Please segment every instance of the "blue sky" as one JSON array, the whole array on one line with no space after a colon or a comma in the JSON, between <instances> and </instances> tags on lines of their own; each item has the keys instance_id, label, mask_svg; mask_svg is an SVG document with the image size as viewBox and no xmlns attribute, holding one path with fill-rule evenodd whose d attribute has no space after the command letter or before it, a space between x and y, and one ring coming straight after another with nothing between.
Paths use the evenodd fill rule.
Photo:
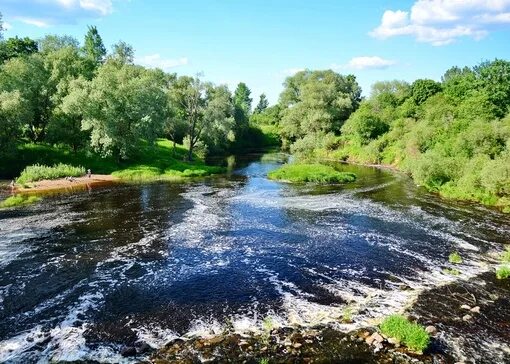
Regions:
<instances>
[{"instance_id":1,"label":"blue sky","mask_svg":"<svg viewBox=\"0 0 510 364\"><path fill-rule=\"evenodd\" d=\"M7 30L4 35L8 37L17 35L38 38L46 34L70 34L82 41L88 24L97 26L107 48L120 39L130 43L136 51L136 62L147 66L163 68L167 71L191 75L202 71L205 79L218 83L227 83L232 90L238 82L245 81L251 89L256 100L262 91L267 94L271 102L276 102L285 78L300 69L334 69L338 72L355 74L365 94L369 93L371 84L378 80L429 78L439 80L443 72L452 65L474 65L483 60L497 58L510 59L510 0L424 0L402 1L369 0L347 1L322 0L318 1L284 0L186 0L0 0L0 10L3 14Z\"/></svg>"}]
</instances>

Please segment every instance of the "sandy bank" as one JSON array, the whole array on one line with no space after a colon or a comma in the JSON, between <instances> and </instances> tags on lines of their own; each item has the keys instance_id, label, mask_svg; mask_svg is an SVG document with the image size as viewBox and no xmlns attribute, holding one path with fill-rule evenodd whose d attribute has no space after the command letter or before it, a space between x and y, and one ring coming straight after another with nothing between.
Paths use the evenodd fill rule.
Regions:
<instances>
[{"instance_id":1,"label":"sandy bank","mask_svg":"<svg viewBox=\"0 0 510 364\"><path fill-rule=\"evenodd\" d=\"M43 180L27 184L23 186L19 185L15 186L14 192L19 193L44 192L47 191L68 190L89 188L95 186L103 185L118 181L118 178L111 175L107 175L93 174L90 178L86 176L74 178L70 180L64 178L52 180Z\"/></svg>"}]
</instances>

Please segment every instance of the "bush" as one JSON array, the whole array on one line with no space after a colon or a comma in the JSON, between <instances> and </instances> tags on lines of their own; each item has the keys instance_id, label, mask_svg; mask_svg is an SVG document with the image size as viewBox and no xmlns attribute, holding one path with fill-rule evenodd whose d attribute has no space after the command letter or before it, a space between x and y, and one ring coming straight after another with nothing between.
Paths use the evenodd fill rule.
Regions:
<instances>
[{"instance_id":1,"label":"bush","mask_svg":"<svg viewBox=\"0 0 510 364\"><path fill-rule=\"evenodd\" d=\"M333 167L319 164L287 164L269 173L268 176L270 179L291 182L335 183L341 183L352 182L356 180L356 175L349 172L342 172L336 171Z\"/></svg>"},{"instance_id":2,"label":"bush","mask_svg":"<svg viewBox=\"0 0 510 364\"><path fill-rule=\"evenodd\" d=\"M54 179L71 176L74 177L83 176L85 173L85 167L77 167L70 165L60 163L52 166L40 165L39 164L28 166L22 171L20 175L16 180L17 184L22 184L32 182L48 179Z\"/></svg>"},{"instance_id":3,"label":"bush","mask_svg":"<svg viewBox=\"0 0 510 364\"><path fill-rule=\"evenodd\" d=\"M442 271L444 274L456 276L460 275L460 271L454 268L444 268Z\"/></svg>"},{"instance_id":4,"label":"bush","mask_svg":"<svg viewBox=\"0 0 510 364\"><path fill-rule=\"evenodd\" d=\"M29 196L20 195L17 195L9 197L7 199L1 202L0 203L0 208L6 208L10 207L21 206L30 204L35 203L41 200L41 198L33 195Z\"/></svg>"},{"instance_id":5,"label":"bush","mask_svg":"<svg viewBox=\"0 0 510 364\"><path fill-rule=\"evenodd\" d=\"M460 264L462 263L462 259L459 253L457 252L452 252L449 256L449 262L455 264Z\"/></svg>"},{"instance_id":6,"label":"bush","mask_svg":"<svg viewBox=\"0 0 510 364\"><path fill-rule=\"evenodd\" d=\"M496 275L497 279L505 279L510 278L510 266L504 265L499 267L498 267L496 271Z\"/></svg>"},{"instance_id":7,"label":"bush","mask_svg":"<svg viewBox=\"0 0 510 364\"><path fill-rule=\"evenodd\" d=\"M384 319L384 321L379 326L382 333L390 337L395 338L405 344L409 349L418 353L422 353L428 346L430 341L429 335L422 326L416 323L409 322L404 316L398 315L391 315Z\"/></svg>"}]
</instances>

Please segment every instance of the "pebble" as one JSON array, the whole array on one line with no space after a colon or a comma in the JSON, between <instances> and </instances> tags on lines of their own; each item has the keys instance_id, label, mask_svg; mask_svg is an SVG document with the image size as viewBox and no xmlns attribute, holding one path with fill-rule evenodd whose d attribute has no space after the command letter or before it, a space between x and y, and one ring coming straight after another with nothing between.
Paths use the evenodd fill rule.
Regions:
<instances>
[{"instance_id":1,"label":"pebble","mask_svg":"<svg viewBox=\"0 0 510 364\"><path fill-rule=\"evenodd\" d=\"M300 343L296 343L292 346L296 349L298 349L303 345Z\"/></svg>"},{"instance_id":2,"label":"pebble","mask_svg":"<svg viewBox=\"0 0 510 364\"><path fill-rule=\"evenodd\" d=\"M370 336L365 339L365 340L368 345L372 345L373 341L374 343L374 338L371 336Z\"/></svg>"},{"instance_id":3,"label":"pebble","mask_svg":"<svg viewBox=\"0 0 510 364\"><path fill-rule=\"evenodd\" d=\"M478 306L476 306L472 308L471 309L470 311L474 313L480 313L480 307Z\"/></svg>"},{"instance_id":4,"label":"pebble","mask_svg":"<svg viewBox=\"0 0 510 364\"><path fill-rule=\"evenodd\" d=\"M471 310L471 307L468 305L464 304L459 308L467 310Z\"/></svg>"},{"instance_id":5,"label":"pebble","mask_svg":"<svg viewBox=\"0 0 510 364\"><path fill-rule=\"evenodd\" d=\"M218 336L214 337L210 339L209 338L209 343L215 345L221 343L224 339L225 338L221 336Z\"/></svg>"},{"instance_id":6,"label":"pebble","mask_svg":"<svg viewBox=\"0 0 510 364\"><path fill-rule=\"evenodd\" d=\"M381 343L385 340L384 339L379 333L376 332L372 334L372 338L373 337L375 342L380 343Z\"/></svg>"},{"instance_id":7,"label":"pebble","mask_svg":"<svg viewBox=\"0 0 510 364\"><path fill-rule=\"evenodd\" d=\"M425 329L426 332L431 335L435 335L437 332L437 330L435 326L429 325L431 326L427 326Z\"/></svg>"},{"instance_id":8,"label":"pebble","mask_svg":"<svg viewBox=\"0 0 510 364\"><path fill-rule=\"evenodd\" d=\"M462 319L465 321L468 321L472 319L472 316L470 315L465 315L465 317L464 315Z\"/></svg>"}]
</instances>

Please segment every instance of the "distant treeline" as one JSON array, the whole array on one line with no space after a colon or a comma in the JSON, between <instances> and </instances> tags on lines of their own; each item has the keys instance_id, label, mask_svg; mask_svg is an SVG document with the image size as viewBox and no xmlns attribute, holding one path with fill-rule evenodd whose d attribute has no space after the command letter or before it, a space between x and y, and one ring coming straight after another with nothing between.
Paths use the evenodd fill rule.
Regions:
<instances>
[{"instance_id":1,"label":"distant treeline","mask_svg":"<svg viewBox=\"0 0 510 364\"><path fill-rule=\"evenodd\" d=\"M298 157L305 160L331 158L371 164L381 164L392 165L410 174L417 183L448 197L471 200L497 206L510 213L510 62L496 59L482 63L472 68L453 67L446 71L440 82L421 78L411 84L401 81L378 82L374 84L370 96L362 101L360 94L360 89L353 76L342 76L330 71L302 71L287 79L278 105L264 111L257 119L277 125L284 145Z\"/></svg>"}]
</instances>

